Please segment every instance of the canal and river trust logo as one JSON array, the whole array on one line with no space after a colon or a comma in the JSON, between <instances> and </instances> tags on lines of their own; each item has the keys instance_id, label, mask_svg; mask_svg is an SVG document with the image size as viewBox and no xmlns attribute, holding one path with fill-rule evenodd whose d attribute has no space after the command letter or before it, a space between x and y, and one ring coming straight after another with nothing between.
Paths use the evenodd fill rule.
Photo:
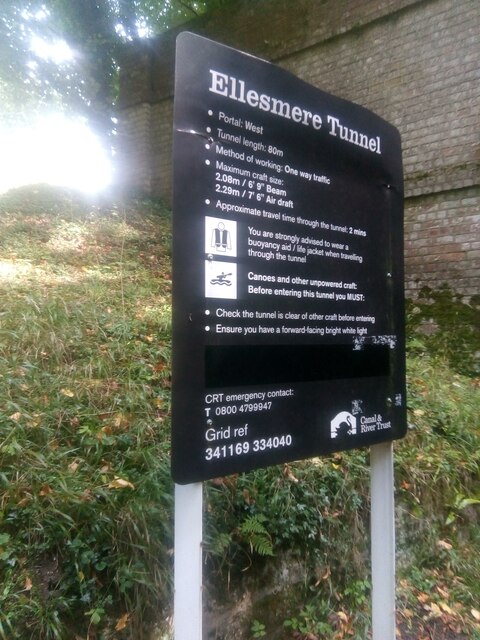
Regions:
<instances>
[{"instance_id":1,"label":"canal and river trust logo","mask_svg":"<svg viewBox=\"0 0 480 640\"><path fill-rule=\"evenodd\" d=\"M350 412L342 411L335 416L331 421L331 437L332 439L355 435L357 432L357 419Z\"/></svg>"}]
</instances>

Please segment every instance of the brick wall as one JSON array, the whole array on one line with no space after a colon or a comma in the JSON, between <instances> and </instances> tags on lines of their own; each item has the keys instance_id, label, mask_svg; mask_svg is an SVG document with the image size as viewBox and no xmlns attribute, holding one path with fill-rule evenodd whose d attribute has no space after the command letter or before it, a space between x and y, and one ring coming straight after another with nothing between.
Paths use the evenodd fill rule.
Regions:
<instances>
[{"instance_id":1,"label":"brick wall","mask_svg":"<svg viewBox=\"0 0 480 640\"><path fill-rule=\"evenodd\" d=\"M294 3L288 0L239 0L226 9L188 25L188 29L277 63L319 88L363 105L397 126L402 134L405 176L405 215L407 290L413 293L422 283L435 287L446 281L466 296L479 292L480 85L480 13L477 0L301 0ZM178 29L151 41L139 43L125 51L122 62L119 108L119 155L123 182L130 187L164 197L168 201L171 197L171 159L174 44Z\"/></svg>"},{"instance_id":2,"label":"brick wall","mask_svg":"<svg viewBox=\"0 0 480 640\"><path fill-rule=\"evenodd\" d=\"M470 188L406 199L405 224L406 229L405 248L407 291L413 293L425 284L435 289L442 282L447 282L458 291L468 296L480 293L480 187Z\"/></svg>"}]
</instances>

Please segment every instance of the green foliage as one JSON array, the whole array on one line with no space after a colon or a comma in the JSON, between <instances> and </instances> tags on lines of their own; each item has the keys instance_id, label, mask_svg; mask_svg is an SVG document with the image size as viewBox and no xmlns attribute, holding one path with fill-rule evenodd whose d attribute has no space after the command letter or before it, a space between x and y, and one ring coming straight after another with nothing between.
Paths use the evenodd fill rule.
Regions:
<instances>
[{"instance_id":1,"label":"green foliage","mask_svg":"<svg viewBox=\"0 0 480 640\"><path fill-rule=\"evenodd\" d=\"M113 0L83 0L76 2L69 0L11 0L2 3L0 18L0 94L3 120L18 120L20 113L26 121L31 117L32 111L52 106L61 107L88 118L92 126L103 133L110 133L112 126L111 118L118 84L118 72L122 47L135 38L155 35L223 5L228 0L129 0L120 2ZM40 55L30 47L33 37L44 43L45 51L51 44L66 43L74 55L70 59L56 60L54 56Z\"/></svg>"},{"instance_id":2,"label":"green foliage","mask_svg":"<svg viewBox=\"0 0 480 640\"><path fill-rule=\"evenodd\" d=\"M480 491L480 397L477 379L465 377L451 369L451 355L447 350L440 357L434 348L434 355L429 355L426 350L422 355L411 356L408 361L409 435L396 447L397 509L399 520L397 540L401 593L408 607L413 603L418 607L419 597L427 616L438 604L451 607L456 625L466 633L475 633L470 611L475 609L480 598L479 582L480 562L473 550L478 543L478 526ZM425 593L432 594L425 600Z\"/></svg>"},{"instance_id":3,"label":"green foliage","mask_svg":"<svg viewBox=\"0 0 480 640\"><path fill-rule=\"evenodd\" d=\"M328 611L324 608L309 604L304 607L297 615L284 621L284 627L298 634L302 634L302 637L319 637L318 634L332 636L334 632L333 628L329 623L324 621L328 616Z\"/></svg>"},{"instance_id":4,"label":"green foliage","mask_svg":"<svg viewBox=\"0 0 480 640\"><path fill-rule=\"evenodd\" d=\"M345 587L343 594L348 600L359 608L366 603L370 595L371 585L368 579L354 581Z\"/></svg>"},{"instance_id":5,"label":"green foliage","mask_svg":"<svg viewBox=\"0 0 480 640\"><path fill-rule=\"evenodd\" d=\"M254 638L262 638L266 636L266 629L265 625L257 620L253 620L251 627L251 631L253 639Z\"/></svg>"},{"instance_id":6,"label":"green foliage","mask_svg":"<svg viewBox=\"0 0 480 640\"><path fill-rule=\"evenodd\" d=\"M406 441L397 448L397 468L403 471L406 481L414 487L418 503L415 510L419 513L423 506L428 508L458 503L458 496L468 496L475 488L480 462L480 424L478 418L480 411L480 397L477 380L464 377L453 372L443 358L425 356L409 358L408 365L409 394L408 399L410 432Z\"/></svg>"},{"instance_id":7,"label":"green foliage","mask_svg":"<svg viewBox=\"0 0 480 640\"><path fill-rule=\"evenodd\" d=\"M262 619L267 631L289 610L287 629L294 632L326 633L330 630L343 628L343 609L361 609L355 619L360 638L368 626L368 620L363 611L367 605L368 583L363 582L368 571L368 519L369 475L365 451L354 451L343 454L254 471L243 475L209 483L207 487L207 505L209 517L206 523L206 545L209 585L214 597L222 601L226 582L233 590L245 577L262 589L261 582L269 563L281 563L283 558L288 557L288 563L302 565L305 578L290 587L291 595L269 603L253 614ZM270 538L272 556L260 555L252 549L249 536L241 534L257 530L258 520Z\"/></svg>"},{"instance_id":8,"label":"green foliage","mask_svg":"<svg viewBox=\"0 0 480 640\"><path fill-rule=\"evenodd\" d=\"M135 208L88 206L64 191L51 208L52 189L37 188L9 194L0 201L0 243L2 250L0 294L0 569L0 638L47 639L101 634L104 639L113 636L116 625L123 627L114 637L140 638L159 603L168 608L171 587L172 491L169 468L170 328L169 216L154 203L136 203Z\"/></svg>"},{"instance_id":9,"label":"green foliage","mask_svg":"<svg viewBox=\"0 0 480 640\"><path fill-rule=\"evenodd\" d=\"M271 538L263 523L265 522L266 518L263 514L254 514L248 516L241 524L238 530L238 535L249 543L251 551L263 556L273 556L273 548Z\"/></svg>"},{"instance_id":10,"label":"green foliage","mask_svg":"<svg viewBox=\"0 0 480 640\"><path fill-rule=\"evenodd\" d=\"M480 376L480 295L472 297L469 302L465 302L462 297L451 290L449 286L445 285L438 290L433 290L428 287L423 287L420 291L417 299L408 303L407 308L407 327L409 338L409 350L412 355L430 354L446 357L453 369L468 376Z\"/></svg>"},{"instance_id":11,"label":"green foliage","mask_svg":"<svg viewBox=\"0 0 480 640\"><path fill-rule=\"evenodd\" d=\"M212 566L218 568L217 564L242 567L245 557L250 555L250 538L244 534L258 524L269 534L273 551L285 551L293 549L310 556L313 562L323 562L333 548L338 549L332 556L335 560L340 559L338 570L355 573L356 562L352 558L351 535L360 540L365 534L360 515L367 510L368 486L368 469L365 464L365 451L356 451L327 458L316 458L310 461L257 470L248 474L209 484L207 497L211 515L207 524L208 550L212 557ZM345 526L344 517L350 518L351 529L343 538L339 535ZM217 549L214 543L221 537L223 544ZM229 533L227 548L223 535Z\"/></svg>"}]
</instances>

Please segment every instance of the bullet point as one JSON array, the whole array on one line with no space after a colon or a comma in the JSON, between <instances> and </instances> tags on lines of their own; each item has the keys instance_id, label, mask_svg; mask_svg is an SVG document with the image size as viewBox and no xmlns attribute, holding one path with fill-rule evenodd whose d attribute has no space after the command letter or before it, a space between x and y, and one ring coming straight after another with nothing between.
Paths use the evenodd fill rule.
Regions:
<instances>
[{"instance_id":1,"label":"bullet point","mask_svg":"<svg viewBox=\"0 0 480 640\"><path fill-rule=\"evenodd\" d=\"M210 149L210 145L208 144L206 144L205 147L208 151Z\"/></svg>"},{"instance_id":2,"label":"bullet point","mask_svg":"<svg viewBox=\"0 0 480 640\"><path fill-rule=\"evenodd\" d=\"M205 202L205 204L209 205L210 204L210 200L208 199L206 199Z\"/></svg>"},{"instance_id":3,"label":"bullet point","mask_svg":"<svg viewBox=\"0 0 480 640\"><path fill-rule=\"evenodd\" d=\"M210 127L206 127L206 131L207 133L211 133L211 129Z\"/></svg>"},{"instance_id":4,"label":"bullet point","mask_svg":"<svg viewBox=\"0 0 480 640\"><path fill-rule=\"evenodd\" d=\"M211 116L213 115L213 111L212 110L208 110L208 115Z\"/></svg>"},{"instance_id":5,"label":"bullet point","mask_svg":"<svg viewBox=\"0 0 480 640\"><path fill-rule=\"evenodd\" d=\"M210 331L210 327L209 326L205 326L205 331L208 332Z\"/></svg>"},{"instance_id":6,"label":"bullet point","mask_svg":"<svg viewBox=\"0 0 480 640\"><path fill-rule=\"evenodd\" d=\"M208 310L205 310L205 315L208 315L206 316L210 315L210 310L206 309Z\"/></svg>"},{"instance_id":7,"label":"bullet point","mask_svg":"<svg viewBox=\"0 0 480 640\"><path fill-rule=\"evenodd\" d=\"M208 160L205 160L205 164L208 165L210 165L210 160L206 159Z\"/></svg>"}]
</instances>

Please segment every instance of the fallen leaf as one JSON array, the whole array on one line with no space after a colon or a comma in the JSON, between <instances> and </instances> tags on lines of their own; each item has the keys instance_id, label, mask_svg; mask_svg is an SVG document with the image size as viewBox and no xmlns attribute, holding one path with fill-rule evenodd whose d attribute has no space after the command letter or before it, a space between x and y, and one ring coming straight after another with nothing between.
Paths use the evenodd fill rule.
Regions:
<instances>
[{"instance_id":1,"label":"fallen leaf","mask_svg":"<svg viewBox=\"0 0 480 640\"><path fill-rule=\"evenodd\" d=\"M46 496L52 493L53 493L53 491L50 486L46 483L41 487L39 494L41 496Z\"/></svg>"},{"instance_id":2,"label":"fallen leaf","mask_svg":"<svg viewBox=\"0 0 480 640\"><path fill-rule=\"evenodd\" d=\"M480 612L477 610L473 608L471 609L471 613L474 619L478 622L480 622Z\"/></svg>"},{"instance_id":3,"label":"fallen leaf","mask_svg":"<svg viewBox=\"0 0 480 640\"><path fill-rule=\"evenodd\" d=\"M429 607L430 610L433 616L437 618L442 616L442 612L439 606L435 603L431 603Z\"/></svg>"},{"instance_id":4,"label":"fallen leaf","mask_svg":"<svg viewBox=\"0 0 480 640\"><path fill-rule=\"evenodd\" d=\"M249 492L248 489L244 489L242 493L245 503L249 505L253 502L252 500Z\"/></svg>"},{"instance_id":5,"label":"fallen leaf","mask_svg":"<svg viewBox=\"0 0 480 640\"><path fill-rule=\"evenodd\" d=\"M119 489L128 488L135 489L135 487L132 483L127 480L123 479L119 477L115 477L108 485L108 488L113 489Z\"/></svg>"},{"instance_id":6,"label":"fallen leaf","mask_svg":"<svg viewBox=\"0 0 480 640\"><path fill-rule=\"evenodd\" d=\"M25 580L24 586L24 590L26 591L30 591L32 588L32 581L30 577L28 575Z\"/></svg>"},{"instance_id":7,"label":"fallen leaf","mask_svg":"<svg viewBox=\"0 0 480 640\"><path fill-rule=\"evenodd\" d=\"M444 612L450 615L455 615L455 612L444 602L440 602L439 605L440 609Z\"/></svg>"},{"instance_id":8,"label":"fallen leaf","mask_svg":"<svg viewBox=\"0 0 480 640\"><path fill-rule=\"evenodd\" d=\"M67 397L69 397L71 398L75 396L74 392L71 390L66 388L62 388L60 391L61 394Z\"/></svg>"},{"instance_id":9,"label":"fallen leaf","mask_svg":"<svg viewBox=\"0 0 480 640\"><path fill-rule=\"evenodd\" d=\"M113 418L113 424L115 428L124 428L128 427L129 423L129 421L128 417L124 414L120 412L115 414Z\"/></svg>"},{"instance_id":10,"label":"fallen leaf","mask_svg":"<svg viewBox=\"0 0 480 640\"><path fill-rule=\"evenodd\" d=\"M16 412L10 416L8 417L12 420L16 422L18 422L21 417L22 414L20 412Z\"/></svg>"},{"instance_id":11,"label":"fallen leaf","mask_svg":"<svg viewBox=\"0 0 480 640\"><path fill-rule=\"evenodd\" d=\"M70 472L75 473L79 466L79 463L75 460L67 466Z\"/></svg>"},{"instance_id":12,"label":"fallen leaf","mask_svg":"<svg viewBox=\"0 0 480 640\"><path fill-rule=\"evenodd\" d=\"M437 585L436 588L436 589L441 596L446 599L449 598L449 594L447 590Z\"/></svg>"},{"instance_id":13,"label":"fallen leaf","mask_svg":"<svg viewBox=\"0 0 480 640\"><path fill-rule=\"evenodd\" d=\"M129 622L129 615L130 614L126 613L118 619L115 628L116 631L120 631L126 628Z\"/></svg>"},{"instance_id":14,"label":"fallen leaf","mask_svg":"<svg viewBox=\"0 0 480 640\"><path fill-rule=\"evenodd\" d=\"M442 540L438 540L437 542L437 546L441 549L447 550L451 550L452 548L452 544L451 544L446 541Z\"/></svg>"},{"instance_id":15,"label":"fallen leaf","mask_svg":"<svg viewBox=\"0 0 480 640\"><path fill-rule=\"evenodd\" d=\"M295 483L297 483L300 481L296 477L291 470L290 466L287 464L284 465L283 475L290 480Z\"/></svg>"},{"instance_id":16,"label":"fallen leaf","mask_svg":"<svg viewBox=\"0 0 480 640\"><path fill-rule=\"evenodd\" d=\"M320 575L313 586L318 587L321 583L324 580L328 579L329 575L330 575L329 570L329 568L328 567L324 574Z\"/></svg>"},{"instance_id":17,"label":"fallen leaf","mask_svg":"<svg viewBox=\"0 0 480 640\"><path fill-rule=\"evenodd\" d=\"M41 417L37 414L38 415L34 415L32 419L27 423L27 426L30 428L35 428L39 426L41 422Z\"/></svg>"}]
</instances>

